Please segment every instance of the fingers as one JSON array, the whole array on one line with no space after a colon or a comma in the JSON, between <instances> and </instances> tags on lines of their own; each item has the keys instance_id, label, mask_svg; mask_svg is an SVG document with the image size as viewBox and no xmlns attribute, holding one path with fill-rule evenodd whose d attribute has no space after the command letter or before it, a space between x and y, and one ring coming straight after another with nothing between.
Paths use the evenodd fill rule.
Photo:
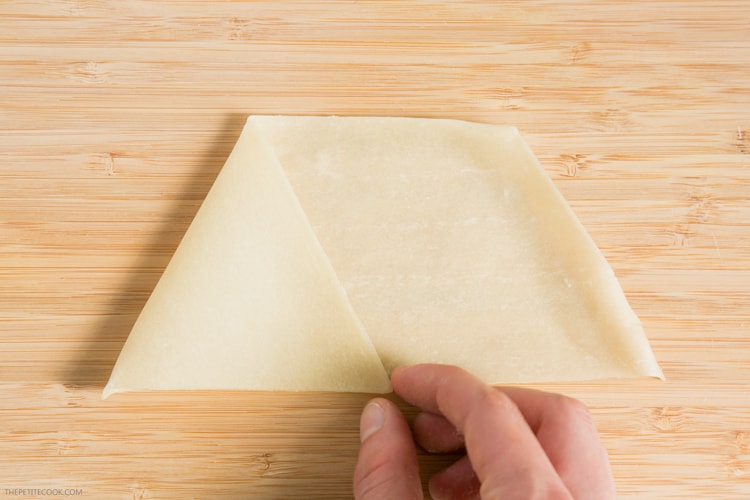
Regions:
<instances>
[{"instance_id":1,"label":"fingers","mask_svg":"<svg viewBox=\"0 0 750 500\"><path fill-rule=\"evenodd\" d=\"M403 415L391 401L381 398L376 398L368 403L363 411L360 421L360 438L362 442L354 475L354 495L357 500L380 500L385 498L412 499L422 499L423 495L419 474L415 447L409 427Z\"/></svg>"},{"instance_id":2,"label":"fingers","mask_svg":"<svg viewBox=\"0 0 750 500\"><path fill-rule=\"evenodd\" d=\"M600 442L590 414L582 404L564 396L521 388L492 388L460 368L438 365L419 365L395 370L392 375L393 389L405 400L425 410L416 417L413 424L415 440L429 452L448 452L466 448L467 456L434 476L428 484L433 498L536 498L614 499L615 492L606 452ZM368 404L361 418L361 448L354 479L354 491L356 499L391 498L422 498L415 448L407 423L394 404L384 399L375 399Z\"/></svg>"},{"instance_id":3,"label":"fingers","mask_svg":"<svg viewBox=\"0 0 750 500\"><path fill-rule=\"evenodd\" d=\"M505 387L495 389L507 393L518 407L543 449L554 468L575 499L600 499L615 498L614 483L606 451L599 440L597 431L588 409L578 401L561 395L523 388ZM416 442L427 451L433 453L453 452L464 448L463 437L452 424L443 416L423 411L415 417L412 426ZM451 498L451 491L470 491L469 486L454 487L461 475L455 475L452 467L434 478L429 486L445 493L437 498Z\"/></svg>"},{"instance_id":4,"label":"fingers","mask_svg":"<svg viewBox=\"0 0 750 500\"><path fill-rule=\"evenodd\" d=\"M464 456L454 464L434 475L429 482L429 489L431 496L435 499L455 499L470 500L479 499L480 489L480 483L467 456ZM421 412L415 417L412 423L415 441L423 448L430 453L441 453L454 452L464 447L463 436L457 431L456 427L443 416L427 412Z\"/></svg>"},{"instance_id":5,"label":"fingers","mask_svg":"<svg viewBox=\"0 0 750 500\"><path fill-rule=\"evenodd\" d=\"M427 451L431 453L443 453L456 451L464 447L463 436L457 431L456 427L443 416L427 412L422 412L415 417L412 424L415 439L418 444Z\"/></svg>"},{"instance_id":6,"label":"fingers","mask_svg":"<svg viewBox=\"0 0 750 500\"><path fill-rule=\"evenodd\" d=\"M427 411L443 415L464 437L468 457L481 484L482 498L545 498L550 497L569 498L569 494L518 407L509 396L488 386L472 375L456 367L437 365L417 365L394 370L392 377L393 389L405 400Z\"/></svg>"},{"instance_id":7,"label":"fingers","mask_svg":"<svg viewBox=\"0 0 750 500\"><path fill-rule=\"evenodd\" d=\"M451 466L434 475L429 482L429 490L433 499L447 499L480 500L480 491L481 485L473 469L468 457L464 456Z\"/></svg>"},{"instance_id":8,"label":"fingers","mask_svg":"<svg viewBox=\"0 0 750 500\"><path fill-rule=\"evenodd\" d=\"M616 497L612 475L606 451L599 439L595 425L587 408L577 400L560 395L519 388L502 388L512 398L524 415L553 466L575 499L607 499Z\"/></svg>"}]
</instances>

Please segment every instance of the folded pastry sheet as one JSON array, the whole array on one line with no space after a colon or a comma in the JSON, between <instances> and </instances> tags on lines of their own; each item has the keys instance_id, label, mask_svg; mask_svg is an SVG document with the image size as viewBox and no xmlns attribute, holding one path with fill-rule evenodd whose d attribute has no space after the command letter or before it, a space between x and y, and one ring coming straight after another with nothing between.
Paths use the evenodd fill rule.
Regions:
<instances>
[{"instance_id":1,"label":"folded pastry sheet","mask_svg":"<svg viewBox=\"0 0 750 500\"><path fill-rule=\"evenodd\" d=\"M314 117L252 116L131 332L103 395L130 390L181 389L313 390L326 391L389 392L388 372L396 366L428 362L461 365L490 383L515 383L661 375L639 320L628 303L614 273L514 127L451 120L383 117Z\"/></svg>"}]
</instances>

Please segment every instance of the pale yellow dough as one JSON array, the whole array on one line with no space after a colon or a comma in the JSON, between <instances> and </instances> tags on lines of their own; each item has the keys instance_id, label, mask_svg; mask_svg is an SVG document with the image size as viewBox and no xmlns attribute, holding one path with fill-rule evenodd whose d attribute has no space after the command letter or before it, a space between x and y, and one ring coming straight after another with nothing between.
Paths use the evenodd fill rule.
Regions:
<instances>
[{"instance_id":1,"label":"pale yellow dough","mask_svg":"<svg viewBox=\"0 0 750 500\"><path fill-rule=\"evenodd\" d=\"M202 388L387 392L390 388L385 371L399 365L428 362L463 366L490 383L558 381L638 376L662 376L638 319L627 302L614 273L514 128L450 120L400 118L251 116L240 139L137 322L117 362L104 394L130 390Z\"/></svg>"}]
</instances>

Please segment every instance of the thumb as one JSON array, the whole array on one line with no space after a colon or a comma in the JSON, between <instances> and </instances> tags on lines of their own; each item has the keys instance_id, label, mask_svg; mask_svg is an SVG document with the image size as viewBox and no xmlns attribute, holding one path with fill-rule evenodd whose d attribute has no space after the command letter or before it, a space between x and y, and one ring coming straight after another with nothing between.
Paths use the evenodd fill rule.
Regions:
<instances>
[{"instance_id":1,"label":"thumb","mask_svg":"<svg viewBox=\"0 0 750 500\"><path fill-rule=\"evenodd\" d=\"M418 467L415 445L407 421L393 402L382 398L377 398L370 401L363 411L360 421L360 438L362 442L354 475L354 496L356 500L408 499L421 500L423 496Z\"/></svg>"}]
</instances>

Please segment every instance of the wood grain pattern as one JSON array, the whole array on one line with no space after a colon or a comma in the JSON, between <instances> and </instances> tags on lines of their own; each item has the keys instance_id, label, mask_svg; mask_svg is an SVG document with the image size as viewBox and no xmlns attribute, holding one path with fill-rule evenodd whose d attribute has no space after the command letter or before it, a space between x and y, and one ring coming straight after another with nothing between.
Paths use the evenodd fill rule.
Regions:
<instances>
[{"instance_id":1,"label":"wood grain pattern","mask_svg":"<svg viewBox=\"0 0 750 500\"><path fill-rule=\"evenodd\" d=\"M28 0L0 3L0 477L0 496L9 488L80 488L86 498L348 498L357 446L357 420L366 395L231 393L127 394L102 402L98 397L127 334L239 134L247 113L433 116L517 125L616 271L635 310L639 313L668 381L613 381L541 386L580 397L591 407L611 456L620 498L747 498L750 494L750 87L750 3L743 0L629 2L625 1L393 2L364 1L272 2ZM452 457L422 457L425 478Z\"/></svg>"}]
</instances>

